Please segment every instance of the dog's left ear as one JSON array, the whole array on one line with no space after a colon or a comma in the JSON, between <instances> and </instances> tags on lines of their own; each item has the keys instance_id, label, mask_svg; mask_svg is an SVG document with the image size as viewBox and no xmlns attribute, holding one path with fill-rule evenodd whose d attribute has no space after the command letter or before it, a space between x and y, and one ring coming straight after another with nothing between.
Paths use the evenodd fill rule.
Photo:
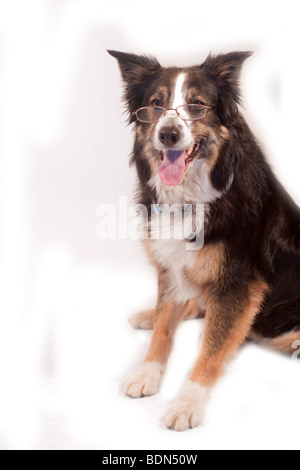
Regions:
<instances>
[{"instance_id":1,"label":"dog's left ear","mask_svg":"<svg viewBox=\"0 0 300 470\"><path fill-rule=\"evenodd\" d=\"M221 121L225 124L229 124L234 122L238 114L238 109L236 104L240 102L240 95L239 82L242 66L245 60L253 54L253 52L246 51L248 52L232 52L227 54L215 56L209 55L201 67L207 75L209 79L213 81L218 89L219 97L217 108Z\"/></svg>"},{"instance_id":2,"label":"dog's left ear","mask_svg":"<svg viewBox=\"0 0 300 470\"><path fill-rule=\"evenodd\" d=\"M149 81L159 70L161 67L157 59L151 56L137 55L111 50L106 51L112 56L118 60L119 65L124 84L124 99L127 105L130 116L129 122L132 122L136 119L132 117L132 112L136 111L139 107L143 106L143 101L146 88Z\"/></svg>"},{"instance_id":3,"label":"dog's left ear","mask_svg":"<svg viewBox=\"0 0 300 470\"><path fill-rule=\"evenodd\" d=\"M230 92L234 95L235 101L239 102L239 95L238 90L240 74L242 66L245 60L253 54L253 52L246 51L248 52L232 52L227 54L215 56L209 55L201 67L215 82L220 91Z\"/></svg>"}]
</instances>

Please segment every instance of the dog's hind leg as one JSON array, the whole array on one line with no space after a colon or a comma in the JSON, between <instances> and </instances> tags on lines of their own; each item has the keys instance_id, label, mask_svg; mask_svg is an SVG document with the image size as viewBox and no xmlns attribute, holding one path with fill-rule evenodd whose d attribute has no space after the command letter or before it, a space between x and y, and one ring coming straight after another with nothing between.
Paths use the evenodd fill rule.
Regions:
<instances>
[{"instance_id":1,"label":"dog's hind leg","mask_svg":"<svg viewBox=\"0 0 300 470\"><path fill-rule=\"evenodd\" d=\"M133 315L129 318L129 323L136 329L141 329L148 330L153 329L154 320L156 312L156 309L148 309L137 314ZM204 318L205 313L202 309L198 307L195 300L191 299L192 300L188 301L184 308L183 316L183 320L198 318Z\"/></svg>"},{"instance_id":2,"label":"dog's hind leg","mask_svg":"<svg viewBox=\"0 0 300 470\"><path fill-rule=\"evenodd\" d=\"M251 334L249 338L259 343L270 348L284 353L291 354L295 353L300 345L300 330L293 330L295 331L288 332L274 338L264 338L256 334Z\"/></svg>"},{"instance_id":3,"label":"dog's hind leg","mask_svg":"<svg viewBox=\"0 0 300 470\"><path fill-rule=\"evenodd\" d=\"M155 314L156 309L149 309L141 312L137 314L132 315L128 320L132 327L136 329L150 330L153 329L153 326Z\"/></svg>"},{"instance_id":4,"label":"dog's hind leg","mask_svg":"<svg viewBox=\"0 0 300 470\"><path fill-rule=\"evenodd\" d=\"M297 341L300 341L300 296L291 297L295 293L287 291L287 286L283 292L289 294L291 298L287 295L285 299L282 292L277 285L272 295L263 310L257 318L250 334L249 338L261 344L271 348L285 353L292 354L297 350ZM281 296L279 301L275 297L277 293ZM295 287L296 293L299 288L298 283Z\"/></svg>"}]
</instances>

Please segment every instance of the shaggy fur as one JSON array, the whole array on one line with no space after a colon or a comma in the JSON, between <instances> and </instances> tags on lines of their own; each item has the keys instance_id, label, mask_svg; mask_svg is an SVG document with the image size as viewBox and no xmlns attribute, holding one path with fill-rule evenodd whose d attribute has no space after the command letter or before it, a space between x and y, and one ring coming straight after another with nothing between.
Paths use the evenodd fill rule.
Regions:
<instances>
[{"instance_id":1,"label":"shaggy fur","mask_svg":"<svg viewBox=\"0 0 300 470\"><path fill-rule=\"evenodd\" d=\"M238 83L242 64L252 53L237 52L216 56L210 55L202 65L183 68L164 68L152 57L108 51L118 60L124 84L124 99L129 115L129 122L134 124L136 132L131 161L136 167L139 180L138 202L147 206L150 218L152 204L205 204L204 247L187 256L184 251L185 240L176 244L171 240L158 241L149 239L145 245L151 261L158 270L159 288L157 305L151 322L147 311L147 324L154 325L153 337L146 360L165 365L169 354L176 325L185 318L186 302L193 301L193 310L205 311L206 320L200 353L189 379L203 390L213 386L224 369L225 362L250 335L264 342L285 351L291 351L291 339L300 339L300 210L275 177L238 107L240 96ZM183 104L202 103L212 108L204 118L188 124L180 124L180 119L173 115L174 132L190 132L196 152L180 183L174 186L166 186L159 178L158 171L165 154L156 144L160 123L147 124L138 121L133 113L142 106L161 106L168 109L172 107L178 74L184 74L182 89ZM183 418L182 405L184 401L181 396L180 407L172 406L172 417L168 413L167 425L181 430L198 421L192 417L200 414L198 400L193 413L189 402L190 419ZM193 298L179 294L181 290L193 293Z\"/></svg>"}]
</instances>

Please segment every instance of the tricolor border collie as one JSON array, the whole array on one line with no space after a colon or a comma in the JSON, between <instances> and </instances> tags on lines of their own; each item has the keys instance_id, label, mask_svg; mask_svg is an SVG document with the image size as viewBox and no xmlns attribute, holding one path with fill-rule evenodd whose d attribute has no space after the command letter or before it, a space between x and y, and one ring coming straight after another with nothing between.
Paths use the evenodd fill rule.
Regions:
<instances>
[{"instance_id":1,"label":"tricolor border collie","mask_svg":"<svg viewBox=\"0 0 300 470\"><path fill-rule=\"evenodd\" d=\"M236 52L215 56L209 55L202 65L183 68L163 68L154 57L107 51L118 60L124 84L124 98L129 114L129 122L135 125L135 140L131 161L136 167L139 181L138 202L146 207L150 218L153 207L167 206L204 205L204 245L196 249L186 249L189 243L193 246L196 237L188 237L181 240L148 238L144 242L146 251L158 274L158 296L156 308L134 316L131 321L134 327L153 328L153 335L148 352L142 365L124 381L124 393L133 398L152 395L157 392L171 349L175 330L181 320L205 316L205 324L199 353L188 380L177 398L167 411L165 421L167 427L180 431L200 424L209 392L223 372L227 362L247 339L252 338L284 352L293 352L293 342L300 339L300 210L275 177L239 109L240 97L238 84L242 63L252 54L248 52Z\"/></svg>"}]
</instances>

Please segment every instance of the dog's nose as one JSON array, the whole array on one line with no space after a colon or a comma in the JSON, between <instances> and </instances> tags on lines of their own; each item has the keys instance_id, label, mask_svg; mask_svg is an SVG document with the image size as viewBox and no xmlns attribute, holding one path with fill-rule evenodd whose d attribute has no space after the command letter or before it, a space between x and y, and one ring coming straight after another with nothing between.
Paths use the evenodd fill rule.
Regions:
<instances>
[{"instance_id":1,"label":"dog's nose","mask_svg":"<svg viewBox=\"0 0 300 470\"><path fill-rule=\"evenodd\" d=\"M165 127L160 130L159 134L159 138L160 142L164 144L167 147L171 147L175 145L180 139L180 132L177 128L171 127L173 128L167 128Z\"/></svg>"}]
</instances>

